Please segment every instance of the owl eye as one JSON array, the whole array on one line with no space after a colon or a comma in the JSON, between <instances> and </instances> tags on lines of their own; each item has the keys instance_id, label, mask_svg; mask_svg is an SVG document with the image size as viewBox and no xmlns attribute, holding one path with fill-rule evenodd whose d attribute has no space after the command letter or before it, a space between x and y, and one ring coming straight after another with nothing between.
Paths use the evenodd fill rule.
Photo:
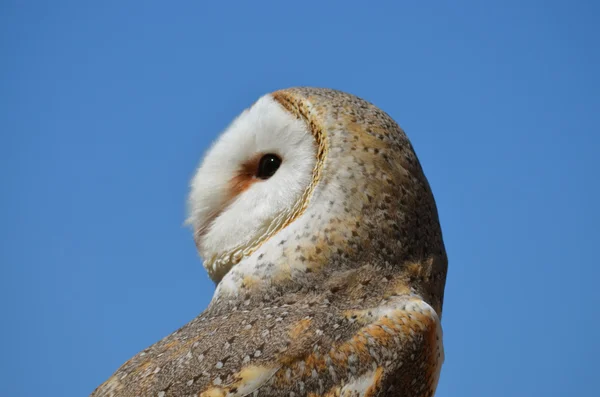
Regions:
<instances>
[{"instance_id":1,"label":"owl eye","mask_svg":"<svg viewBox=\"0 0 600 397\"><path fill-rule=\"evenodd\" d=\"M264 179L264 180L268 179L273 176L280 166L282 161L280 157L276 155L272 154L266 154L260 159L257 172L257 178Z\"/></svg>"}]
</instances>

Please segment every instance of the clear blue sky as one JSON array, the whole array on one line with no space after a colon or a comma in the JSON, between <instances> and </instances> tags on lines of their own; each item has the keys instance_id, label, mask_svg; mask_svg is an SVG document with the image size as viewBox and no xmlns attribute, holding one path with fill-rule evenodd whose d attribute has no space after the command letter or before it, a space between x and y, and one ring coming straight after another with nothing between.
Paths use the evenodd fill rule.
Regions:
<instances>
[{"instance_id":1,"label":"clear blue sky","mask_svg":"<svg viewBox=\"0 0 600 397\"><path fill-rule=\"evenodd\" d=\"M443 323L447 356L437 396L575 396L597 392L600 322L599 262L600 144L600 6L598 2L566 1L438 2L390 2L380 6L359 2L221 2L205 6L199 2L47 2L3 1L0 7L0 310L0 396L85 396L130 357L189 321L206 308L214 288L200 265L189 230L183 227L188 180L209 144L235 115L265 92L296 85L324 86L348 91L375 103L395 118L411 137L436 196L449 258Z\"/></svg>"}]
</instances>

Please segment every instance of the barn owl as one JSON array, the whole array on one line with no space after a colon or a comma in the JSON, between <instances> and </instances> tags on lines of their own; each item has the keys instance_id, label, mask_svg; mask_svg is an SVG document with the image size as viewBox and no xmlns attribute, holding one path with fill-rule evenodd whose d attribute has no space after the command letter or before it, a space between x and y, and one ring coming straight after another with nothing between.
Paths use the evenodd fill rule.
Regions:
<instances>
[{"instance_id":1,"label":"barn owl","mask_svg":"<svg viewBox=\"0 0 600 397\"><path fill-rule=\"evenodd\" d=\"M189 201L189 220L204 267L217 286L208 308L185 326L128 360L115 374L93 392L91 396L195 396L206 397L279 396L388 396L425 397L434 395L444 357L440 322L447 266L447 260L433 194L409 140L401 128L383 111L356 96L330 89L294 88L268 93L240 114L211 147L192 180Z\"/></svg>"}]
</instances>

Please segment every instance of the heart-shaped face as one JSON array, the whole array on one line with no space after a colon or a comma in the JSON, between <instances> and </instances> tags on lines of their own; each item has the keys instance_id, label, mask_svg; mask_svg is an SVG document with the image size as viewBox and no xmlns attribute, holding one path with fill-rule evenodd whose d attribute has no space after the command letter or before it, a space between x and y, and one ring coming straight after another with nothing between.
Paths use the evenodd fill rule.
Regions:
<instances>
[{"instance_id":1,"label":"heart-shaped face","mask_svg":"<svg viewBox=\"0 0 600 397\"><path fill-rule=\"evenodd\" d=\"M317 145L313 134L304 121L292 114L270 95L266 95L236 118L210 149L192 181L189 222L193 225L195 232L195 241L206 268L213 279L218 282L227 271L285 225L303 205L314 175L317 162Z\"/></svg>"}]
</instances>

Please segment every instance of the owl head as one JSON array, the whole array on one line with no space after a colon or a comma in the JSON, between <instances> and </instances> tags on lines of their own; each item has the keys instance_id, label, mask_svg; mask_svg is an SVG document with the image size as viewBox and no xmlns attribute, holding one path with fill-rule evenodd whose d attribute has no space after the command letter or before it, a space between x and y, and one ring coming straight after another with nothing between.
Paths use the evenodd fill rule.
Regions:
<instances>
[{"instance_id":1,"label":"owl head","mask_svg":"<svg viewBox=\"0 0 600 397\"><path fill-rule=\"evenodd\" d=\"M313 88L292 88L265 95L244 111L231 123L208 151L191 182L188 222L192 225L195 241L204 265L212 279L234 289L237 280L244 278L290 280L337 266L350 266L354 263L372 261L384 266L396 266L400 271L416 261L429 262L430 266L441 267L445 278L445 253L434 199L413 148L402 129L385 113L373 105L352 95L333 90Z\"/></svg>"}]
</instances>

